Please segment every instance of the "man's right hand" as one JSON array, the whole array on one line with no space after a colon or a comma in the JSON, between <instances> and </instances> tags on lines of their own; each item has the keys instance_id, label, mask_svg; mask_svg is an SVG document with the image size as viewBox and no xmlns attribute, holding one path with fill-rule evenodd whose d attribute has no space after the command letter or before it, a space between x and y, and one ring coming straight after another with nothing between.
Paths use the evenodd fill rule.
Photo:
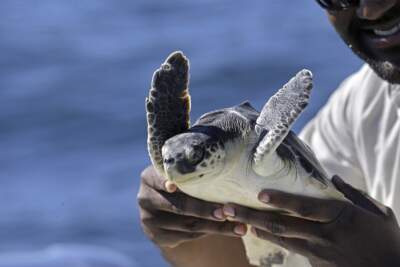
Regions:
<instances>
[{"instance_id":1,"label":"man's right hand","mask_svg":"<svg viewBox=\"0 0 400 267\"><path fill-rule=\"evenodd\" d=\"M141 173L141 184L138 195L141 223L144 231L151 240L161 247L176 247L182 243L213 234L239 237L245 234L246 230L246 226L242 224L226 221L222 211L222 205L206 202L189 196L172 187L166 188L166 179L159 175L157 173L153 167L148 167Z\"/></svg>"}]
</instances>

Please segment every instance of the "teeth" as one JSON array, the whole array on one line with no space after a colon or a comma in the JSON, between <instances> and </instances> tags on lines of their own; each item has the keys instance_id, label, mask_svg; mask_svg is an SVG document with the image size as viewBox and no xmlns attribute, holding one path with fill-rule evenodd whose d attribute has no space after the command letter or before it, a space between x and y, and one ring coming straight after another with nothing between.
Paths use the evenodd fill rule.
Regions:
<instances>
[{"instance_id":1,"label":"teeth","mask_svg":"<svg viewBox=\"0 0 400 267\"><path fill-rule=\"evenodd\" d=\"M375 29L373 30L374 34L378 35L379 36L389 36L393 34L398 32L400 29L400 23L396 25L390 29L386 30L381 30Z\"/></svg>"}]
</instances>

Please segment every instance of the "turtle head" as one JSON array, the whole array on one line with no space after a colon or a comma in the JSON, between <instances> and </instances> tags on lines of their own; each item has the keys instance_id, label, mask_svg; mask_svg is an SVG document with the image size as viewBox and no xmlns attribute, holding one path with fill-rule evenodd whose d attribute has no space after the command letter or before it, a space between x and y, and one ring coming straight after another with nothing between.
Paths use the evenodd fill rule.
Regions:
<instances>
[{"instance_id":1,"label":"turtle head","mask_svg":"<svg viewBox=\"0 0 400 267\"><path fill-rule=\"evenodd\" d=\"M210 177L215 177L221 172L224 167L225 161L225 153L223 144L217 139L206 133L193 131L177 135L167 140L162 149L162 153L164 169L168 179L178 185L178 186L183 183L198 181Z\"/></svg>"}]
</instances>

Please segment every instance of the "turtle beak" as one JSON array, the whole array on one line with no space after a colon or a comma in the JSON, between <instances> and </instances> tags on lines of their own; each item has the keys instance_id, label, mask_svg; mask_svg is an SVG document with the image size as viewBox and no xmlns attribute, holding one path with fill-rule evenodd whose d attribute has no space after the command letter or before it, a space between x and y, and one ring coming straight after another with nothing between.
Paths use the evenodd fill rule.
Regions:
<instances>
[{"instance_id":1,"label":"turtle beak","mask_svg":"<svg viewBox=\"0 0 400 267\"><path fill-rule=\"evenodd\" d=\"M164 168L165 172L170 180L172 181L177 177L182 177L194 172L196 169L195 165L191 164L188 160L184 158L179 160L172 158L165 158L163 164L164 162Z\"/></svg>"}]
</instances>

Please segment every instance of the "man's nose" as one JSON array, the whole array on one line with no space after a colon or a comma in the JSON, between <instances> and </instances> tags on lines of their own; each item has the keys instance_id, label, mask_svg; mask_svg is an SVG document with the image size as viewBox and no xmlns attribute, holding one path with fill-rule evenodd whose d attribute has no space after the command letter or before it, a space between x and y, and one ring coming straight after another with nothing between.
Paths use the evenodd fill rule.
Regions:
<instances>
[{"instance_id":1,"label":"man's nose","mask_svg":"<svg viewBox=\"0 0 400 267\"><path fill-rule=\"evenodd\" d=\"M392 8L394 6L395 6L398 0L360 0L359 6L357 8L357 16L362 19L369 20L376 20L383 16L385 12Z\"/></svg>"}]
</instances>

